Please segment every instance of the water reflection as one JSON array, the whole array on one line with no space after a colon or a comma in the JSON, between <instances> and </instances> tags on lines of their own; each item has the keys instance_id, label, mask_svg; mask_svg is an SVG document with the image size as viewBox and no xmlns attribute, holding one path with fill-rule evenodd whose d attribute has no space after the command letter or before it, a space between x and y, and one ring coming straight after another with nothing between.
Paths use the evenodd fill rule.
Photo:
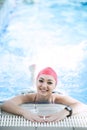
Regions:
<instances>
[{"instance_id":1,"label":"water reflection","mask_svg":"<svg viewBox=\"0 0 87 130\"><path fill-rule=\"evenodd\" d=\"M0 33L1 34L0 41L0 89L1 93L0 96L0 100L5 99L20 93L29 89L35 89L34 86L32 88L31 74L29 68L32 64L36 64L36 74L41 69L46 66L51 66L57 70L59 80L57 89L71 95L84 102L87 100L83 97L87 97L86 90L86 83L87 85L86 76L86 71L87 43L86 38L87 40L87 29L86 31L87 25L86 23L87 19L87 13L86 3L80 2L70 1L66 0L60 1L55 0L53 1L45 0L43 1L37 1L33 4L25 4L24 1L18 1L11 3L11 9L8 10L7 5L9 5L7 1L3 9L5 13L4 14L3 22L1 22ZM8 91L8 93L5 92Z\"/></svg>"}]
</instances>

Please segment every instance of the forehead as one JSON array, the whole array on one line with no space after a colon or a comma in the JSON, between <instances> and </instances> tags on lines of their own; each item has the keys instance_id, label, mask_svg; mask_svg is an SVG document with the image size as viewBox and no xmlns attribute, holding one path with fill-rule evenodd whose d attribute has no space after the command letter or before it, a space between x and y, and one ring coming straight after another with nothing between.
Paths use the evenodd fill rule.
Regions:
<instances>
[{"instance_id":1,"label":"forehead","mask_svg":"<svg viewBox=\"0 0 87 130\"><path fill-rule=\"evenodd\" d=\"M55 81L54 77L50 75L42 74L37 78L40 79L46 80Z\"/></svg>"}]
</instances>

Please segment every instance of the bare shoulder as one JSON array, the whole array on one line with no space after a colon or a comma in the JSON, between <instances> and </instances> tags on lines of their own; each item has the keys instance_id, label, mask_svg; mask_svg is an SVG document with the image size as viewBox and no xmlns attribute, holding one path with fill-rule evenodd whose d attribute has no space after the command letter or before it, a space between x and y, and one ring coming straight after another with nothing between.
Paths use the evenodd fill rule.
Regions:
<instances>
[{"instance_id":1,"label":"bare shoulder","mask_svg":"<svg viewBox=\"0 0 87 130\"><path fill-rule=\"evenodd\" d=\"M36 93L30 93L28 94L27 94L23 96L24 98L25 99L31 102L34 102L36 95Z\"/></svg>"},{"instance_id":2,"label":"bare shoulder","mask_svg":"<svg viewBox=\"0 0 87 130\"><path fill-rule=\"evenodd\" d=\"M27 94L23 94L16 96L12 98L5 102L15 102L16 104L20 104L30 102L34 102L34 101L36 94L37 93L31 93Z\"/></svg>"},{"instance_id":3,"label":"bare shoulder","mask_svg":"<svg viewBox=\"0 0 87 130\"><path fill-rule=\"evenodd\" d=\"M72 103L79 102L79 101L73 98L68 95L62 94L55 94L55 103L66 104L67 104L67 105Z\"/></svg>"},{"instance_id":4,"label":"bare shoulder","mask_svg":"<svg viewBox=\"0 0 87 130\"><path fill-rule=\"evenodd\" d=\"M66 96L64 94L58 93L54 93L53 96L55 103L61 103L61 100Z\"/></svg>"},{"instance_id":5,"label":"bare shoulder","mask_svg":"<svg viewBox=\"0 0 87 130\"><path fill-rule=\"evenodd\" d=\"M28 93L30 94L20 95L20 99L21 98L23 102L34 102L36 95L36 93Z\"/></svg>"}]
</instances>

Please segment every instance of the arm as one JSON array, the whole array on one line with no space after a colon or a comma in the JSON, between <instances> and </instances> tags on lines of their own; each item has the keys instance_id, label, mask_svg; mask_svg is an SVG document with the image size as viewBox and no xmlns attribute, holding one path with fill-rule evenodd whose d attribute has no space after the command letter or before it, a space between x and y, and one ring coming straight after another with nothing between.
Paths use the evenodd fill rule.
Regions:
<instances>
[{"instance_id":1,"label":"arm","mask_svg":"<svg viewBox=\"0 0 87 130\"><path fill-rule=\"evenodd\" d=\"M26 101L27 97L23 95L19 95L21 96L18 96L6 101L2 104L1 109L10 113L11 113L19 115L23 115L22 114L24 111L25 110L18 105L22 105L20 104L25 103L27 100Z\"/></svg>"},{"instance_id":2,"label":"arm","mask_svg":"<svg viewBox=\"0 0 87 130\"><path fill-rule=\"evenodd\" d=\"M72 115L75 114L85 111L87 111L87 106L84 104L75 99L72 98L68 96L62 95L57 94L55 97L55 103L59 104L63 104L63 105L71 107L72 111ZM65 109L65 106L64 108L60 110L60 111L53 114L47 116L46 118L46 122L50 122L53 121L51 122L55 121L59 121L69 116L70 112L69 111Z\"/></svg>"},{"instance_id":3,"label":"arm","mask_svg":"<svg viewBox=\"0 0 87 130\"><path fill-rule=\"evenodd\" d=\"M83 103L69 96L64 95L61 95L57 96L57 97L55 101L56 103L60 102L58 103L68 106L72 108L72 114L76 114L82 112L87 109L86 105ZM67 110L66 109L66 111L67 111Z\"/></svg>"},{"instance_id":4,"label":"arm","mask_svg":"<svg viewBox=\"0 0 87 130\"><path fill-rule=\"evenodd\" d=\"M43 118L40 118L38 115L34 114L28 110L25 109L20 106L21 104L26 103L30 101L30 102L34 102L33 101L35 95L34 94L31 94L27 95L21 95L13 98L9 100L2 104L4 105L1 105L1 109L10 113L11 113L22 116L27 119L32 121L43 122Z\"/></svg>"}]
</instances>

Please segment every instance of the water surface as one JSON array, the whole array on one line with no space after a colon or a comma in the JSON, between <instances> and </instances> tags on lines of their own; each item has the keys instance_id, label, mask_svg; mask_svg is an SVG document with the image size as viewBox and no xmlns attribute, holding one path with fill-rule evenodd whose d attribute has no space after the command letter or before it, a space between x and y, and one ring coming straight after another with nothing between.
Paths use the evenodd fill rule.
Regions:
<instances>
[{"instance_id":1,"label":"water surface","mask_svg":"<svg viewBox=\"0 0 87 130\"><path fill-rule=\"evenodd\" d=\"M57 71L58 75L58 84L56 90L59 90L87 104L87 79L86 81L87 73L87 67L86 69L87 63L87 0L82 1L74 0L61 0L63 1L55 0L36 0L35 3L29 3L18 1L11 3L8 9L6 5L4 8L4 12L9 12L5 14L5 18L3 21L3 25L0 31L0 93L0 100L5 100L22 92L25 92L29 90L35 89L35 85L32 82L31 74L29 67L33 64L35 64L36 68L35 76L38 71L44 67L49 66L53 67ZM5 4L9 6L8 2L11 2L9 1Z\"/></svg>"}]
</instances>

